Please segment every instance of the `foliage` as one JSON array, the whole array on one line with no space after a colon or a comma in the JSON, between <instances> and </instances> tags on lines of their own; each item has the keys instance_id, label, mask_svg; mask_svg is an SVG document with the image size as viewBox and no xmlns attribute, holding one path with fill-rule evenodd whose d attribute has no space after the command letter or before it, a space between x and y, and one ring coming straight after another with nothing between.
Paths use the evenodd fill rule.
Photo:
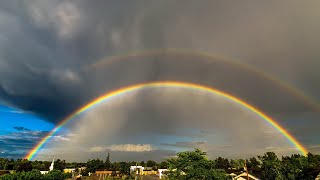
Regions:
<instances>
[{"instance_id":1,"label":"foliage","mask_svg":"<svg viewBox=\"0 0 320 180\"><path fill-rule=\"evenodd\" d=\"M178 157L176 157L169 159L168 160L169 171L168 176L169 179L189 180L210 179L228 179L228 177L226 173L222 170L218 170L214 169L214 162L207 159L205 155L207 154L198 149L194 150L196 151L190 152L184 152L178 153Z\"/></svg>"},{"instance_id":2,"label":"foliage","mask_svg":"<svg viewBox=\"0 0 320 180\"><path fill-rule=\"evenodd\" d=\"M65 160L63 160L57 159L54 163L54 169L56 169L62 171L64 171L62 170L66 168L66 164Z\"/></svg>"},{"instance_id":3,"label":"foliage","mask_svg":"<svg viewBox=\"0 0 320 180\"><path fill-rule=\"evenodd\" d=\"M230 167L237 169L243 169L244 167L245 161L242 159L237 159L233 160L234 159L230 160L230 164L229 162ZM226 165L219 165L220 167L223 166L222 167ZM225 160L224 162L226 162Z\"/></svg>"},{"instance_id":4,"label":"foliage","mask_svg":"<svg viewBox=\"0 0 320 180\"><path fill-rule=\"evenodd\" d=\"M260 160L259 162L255 157L253 157L248 160L250 161L247 161L247 164L248 168L260 168L261 162L260 164Z\"/></svg>"},{"instance_id":5,"label":"foliage","mask_svg":"<svg viewBox=\"0 0 320 180\"><path fill-rule=\"evenodd\" d=\"M87 167L87 169L81 171L81 175L88 175L89 172L94 172L97 170L104 170L106 169L114 171L113 176L115 176L117 171L128 179L132 178L129 170L131 165L139 165L162 169L170 169L169 178L174 179L227 179L225 171L229 173L242 171L244 166L244 159L233 159L229 160L225 158L219 157L214 160L208 160L205 153L198 149L192 152L180 152L176 158L171 158L158 164L154 161L150 160L146 162L143 161L139 163L134 161L130 162L110 162L110 155L109 153L105 161L98 159L89 160L87 163L78 163L76 162L68 163L64 160L56 160L54 170L46 175L41 175L40 171L48 171L52 161L31 161L20 159L10 159L0 158L0 170L16 170L17 173L1 176L1 179L9 180L22 179L38 179L42 180L49 179L62 179L72 175L60 172L66 167L71 168ZM302 179L306 180L313 179L320 173L320 155L315 155L310 153L306 156L295 154L290 156L286 156L279 159L274 152L266 152L263 156L253 157L246 160L248 169L250 173L262 179L279 179L298 180Z\"/></svg>"},{"instance_id":6,"label":"foliage","mask_svg":"<svg viewBox=\"0 0 320 180\"><path fill-rule=\"evenodd\" d=\"M101 170L104 169L105 165L103 161L99 159L92 159L94 160L90 160L88 161L86 166L88 171L93 173L97 170Z\"/></svg>"},{"instance_id":7,"label":"foliage","mask_svg":"<svg viewBox=\"0 0 320 180\"><path fill-rule=\"evenodd\" d=\"M110 169L112 164L111 165L110 157L110 153L108 153L105 163L105 169Z\"/></svg>"},{"instance_id":8,"label":"foliage","mask_svg":"<svg viewBox=\"0 0 320 180\"><path fill-rule=\"evenodd\" d=\"M230 166L230 164L227 158L218 157L215 161L215 168L220 169L228 169Z\"/></svg>"},{"instance_id":9,"label":"foliage","mask_svg":"<svg viewBox=\"0 0 320 180\"><path fill-rule=\"evenodd\" d=\"M168 168L168 162L166 161L162 161L158 166L159 169L164 169Z\"/></svg>"},{"instance_id":10,"label":"foliage","mask_svg":"<svg viewBox=\"0 0 320 180\"><path fill-rule=\"evenodd\" d=\"M306 179L304 180L314 179L320 171L320 162L317 157L317 156L310 153L305 157L306 156L296 155L292 155L291 157L287 156L282 158L282 173L285 179L293 180L298 179Z\"/></svg>"},{"instance_id":11,"label":"foliage","mask_svg":"<svg viewBox=\"0 0 320 180\"><path fill-rule=\"evenodd\" d=\"M156 162L152 160L148 160L146 164L148 168L149 167L154 167L158 164Z\"/></svg>"},{"instance_id":12,"label":"foliage","mask_svg":"<svg viewBox=\"0 0 320 180\"><path fill-rule=\"evenodd\" d=\"M130 175L130 164L125 162L120 162L119 165L119 173L122 175Z\"/></svg>"},{"instance_id":13,"label":"foliage","mask_svg":"<svg viewBox=\"0 0 320 180\"><path fill-rule=\"evenodd\" d=\"M281 162L278 158L276 154L273 152L268 152L263 155L265 156L258 156L259 158L262 162L261 168L263 173L262 176L263 179L271 179L278 180L283 179L283 176L281 172Z\"/></svg>"},{"instance_id":14,"label":"foliage","mask_svg":"<svg viewBox=\"0 0 320 180\"><path fill-rule=\"evenodd\" d=\"M140 164L140 166L145 167L146 165L147 164L143 161L141 161Z\"/></svg>"},{"instance_id":15,"label":"foliage","mask_svg":"<svg viewBox=\"0 0 320 180\"><path fill-rule=\"evenodd\" d=\"M49 179L52 180L63 180L69 178L70 178L73 176L69 173L62 173L61 171L57 170L51 170L53 171L49 171L47 175L46 173L44 176L44 179L49 180Z\"/></svg>"},{"instance_id":16,"label":"foliage","mask_svg":"<svg viewBox=\"0 0 320 180\"><path fill-rule=\"evenodd\" d=\"M25 172L24 171L11 174L8 174L1 177L2 180L63 180L69 178L71 178L71 174L67 173L64 173L58 170L49 171L49 173L47 174L41 174L39 170L31 170L33 171Z\"/></svg>"},{"instance_id":17,"label":"foliage","mask_svg":"<svg viewBox=\"0 0 320 180\"><path fill-rule=\"evenodd\" d=\"M23 160L18 160L16 164L16 170L19 172L26 171L24 172L30 171L32 170L32 166L31 162L25 159Z\"/></svg>"},{"instance_id":18,"label":"foliage","mask_svg":"<svg viewBox=\"0 0 320 180\"><path fill-rule=\"evenodd\" d=\"M45 161L36 161L38 160L32 162L32 168L35 169L42 171L44 171L48 170L51 164L51 162Z\"/></svg>"},{"instance_id":19,"label":"foliage","mask_svg":"<svg viewBox=\"0 0 320 180\"><path fill-rule=\"evenodd\" d=\"M10 162L9 160L4 158L0 158L0 170L5 170L9 169L8 166Z\"/></svg>"}]
</instances>

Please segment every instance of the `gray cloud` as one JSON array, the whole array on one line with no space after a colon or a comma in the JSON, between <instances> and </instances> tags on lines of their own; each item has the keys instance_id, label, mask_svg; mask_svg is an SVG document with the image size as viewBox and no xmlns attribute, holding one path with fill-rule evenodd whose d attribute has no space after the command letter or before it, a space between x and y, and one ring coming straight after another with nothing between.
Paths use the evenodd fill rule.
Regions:
<instances>
[{"instance_id":1,"label":"gray cloud","mask_svg":"<svg viewBox=\"0 0 320 180\"><path fill-rule=\"evenodd\" d=\"M202 64L179 75L179 71L185 71L186 67L179 68L181 63L156 62L149 64L132 64L124 65L106 74L108 81L103 81L106 88L97 88L94 84L101 85L102 78L98 78L91 72L87 74L77 73L78 69L103 57L112 55L153 48L185 48L195 51L205 51L215 54L223 54L239 60L251 63L267 72L275 74L281 79L287 80L311 93L317 92L315 84L319 78L316 72L317 63L314 59L319 55L315 48L311 48L318 43L317 32L318 24L315 18L309 13L314 12L314 2L306 3L295 1L290 3L290 8L285 8L286 4L275 1L264 3L249 1L234 4L209 1L197 2L189 1L179 2L133 1L129 3L124 3L116 1L98 1L89 4L85 1L74 2L70 1L26 1L18 6L14 2L2 2L1 9L2 16L0 20L3 25L1 29L1 60L0 97L8 104L27 110L33 111L53 121L60 119L96 95L97 93L114 87L114 84L124 84L136 81L167 79L181 79L203 83L210 82L213 76L219 76L224 83L215 85L250 100L247 96L254 94L256 98L266 97L272 94L274 98L264 98L259 101L269 107L273 107L275 103L267 102L268 99L280 99L286 92L280 93L260 78L252 78L253 74L244 73L240 70L219 65L217 69L213 63L209 68ZM239 86L248 94L238 94L239 85L231 86L240 79L247 84ZM298 104L287 99L276 103ZM309 10L295 11L296 8ZM169 72L168 67L176 74ZM268 94L256 94L262 92Z\"/></svg>"}]
</instances>

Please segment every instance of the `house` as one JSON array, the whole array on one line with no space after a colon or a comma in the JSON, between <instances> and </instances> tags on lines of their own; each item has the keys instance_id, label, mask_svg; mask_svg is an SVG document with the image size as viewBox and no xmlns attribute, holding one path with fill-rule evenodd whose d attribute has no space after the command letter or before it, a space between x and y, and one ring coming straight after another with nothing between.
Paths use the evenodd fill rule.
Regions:
<instances>
[{"instance_id":1,"label":"house","mask_svg":"<svg viewBox=\"0 0 320 180\"><path fill-rule=\"evenodd\" d=\"M113 171L102 170L98 170L94 173L97 175L101 175L99 174L105 175L109 175L110 176L115 172ZM115 174L119 174L119 171L116 171Z\"/></svg>"},{"instance_id":2,"label":"house","mask_svg":"<svg viewBox=\"0 0 320 180\"><path fill-rule=\"evenodd\" d=\"M160 180L162 178L164 174L166 174L167 171L168 173L168 169L158 169L158 173Z\"/></svg>"},{"instance_id":3,"label":"house","mask_svg":"<svg viewBox=\"0 0 320 180\"><path fill-rule=\"evenodd\" d=\"M86 167L81 167L79 168L78 169L79 172L86 170Z\"/></svg>"},{"instance_id":4,"label":"house","mask_svg":"<svg viewBox=\"0 0 320 180\"><path fill-rule=\"evenodd\" d=\"M62 171L65 173L74 173L76 169L74 168L67 168Z\"/></svg>"},{"instance_id":5,"label":"house","mask_svg":"<svg viewBox=\"0 0 320 180\"><path fill-rule=\"evenodd\" d=\"M237 175L233 173L230 174L230 175L232 178L232 180L248 180L248 177L249 176L249 180L259 180L258 178L250 174L248 174L248 176L247 177L247 173L245 172L242 173L238 175Z\"/></svg>"},{"instance_id":6,"label":"house","mask_svg":"<svg viewBox=\"0 0 320 180\"><path fill-rule=\"evenodd\" d=\"M141 172L141 175L157 175L158 173L158 171L150 170L145 170Z\"/></svg>"},{"instance_id":7,"label":"house","mask_svg":"<svg viewBox=\"0 0 320 180\"><path fill-rule=\"evenodd\" d=\"M110 176L119 176L119 171L112 171L102 170L98 170L92 175L95 176L99 177L99 180L101 179L105 179Z\"/></svg>"},{"instance_id":8,"label":"house","mask_svg":"<svg viewBox=\"0 0 320 180\"><path fill-rule=\"evenodd\" d=\"M131 166L130 168L130 172L135 172L137 176L138 175L142 175L145 168L142 166Z\"/></svg>"}]
</instances>

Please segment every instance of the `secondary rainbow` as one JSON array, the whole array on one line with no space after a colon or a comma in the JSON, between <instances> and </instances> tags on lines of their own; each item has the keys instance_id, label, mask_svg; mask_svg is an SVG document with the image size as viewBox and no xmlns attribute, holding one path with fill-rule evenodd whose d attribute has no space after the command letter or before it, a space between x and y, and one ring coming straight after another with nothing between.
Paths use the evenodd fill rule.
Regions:
<instances>
[{"instance_id":1,"label":"secondary rainbow","mask_svg":"<svg viewBox=\"0 0 320 180\"><path fill-rule=\"evenodd\" d=\"M271 81L288 92L297 97L315 111L320 113L320 104L312 98L306 95L300 90L292 85L286 82L276 78L270 74L260 70L257 68L248 64L240 62L242 61L232 60L227 57L219 55L213 55L207 52L195 51L191 49L182 49L169 48L165 49L150 49L142 51L133 52L122 55L123 54L111 56L101 59L90 65L84 67L83 70L86 71L94 70L111 65L117 62L126 60L130 60L131 57L143 57L150 56L171 54L184 55L191 55L200 57L205 58L210 61L220 61L227 64L237 66L255 74L256 75L264 78L267 80ZM136 58L137 61L140 58Z\"/></svg>"},{"instance_id":2,"label":"secondary rainbow","mask_svg":"<svg viewBox=\"0 0 320 180\"><path fill-rule=\"evenodd\" d=\"M68 116L64 119L33 148L25 157L25 159L31 160L41 149L48 140L56 133L67 123L71 121L75 117L83 112L87 111L94 106L118 96L120 96L141 89L147 88L166 87L176 87L196 90L208 92L217 95L224 97L244 107L253 112L259 116L271 125L277 130L284 136L305 156L308 152L304 146L295 139L292 135L276 122L276 121L260 110L244 101L234 96L213 88L201 85L189 83L181 82L167 81L162 82L155 82L140 84L133 85L109 92L99 97L77 110L73 113Z\"/></svg>"}]
</instances>

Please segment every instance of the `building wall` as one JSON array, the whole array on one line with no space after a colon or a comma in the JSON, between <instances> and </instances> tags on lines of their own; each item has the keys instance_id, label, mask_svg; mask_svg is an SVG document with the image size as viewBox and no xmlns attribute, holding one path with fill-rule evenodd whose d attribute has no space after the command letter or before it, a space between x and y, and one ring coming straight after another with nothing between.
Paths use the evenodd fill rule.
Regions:
<instances>
[{"instance_id":1,"label":"building wall","mask_svg":"<svg viewBox=\"0 0 320 180\"><path fill-rule=\"evenodd\" d=\"M152 171L142 171L142 175L155 175L159 173L156 171L150 170Z\"/></svg>"}]
</instances>

